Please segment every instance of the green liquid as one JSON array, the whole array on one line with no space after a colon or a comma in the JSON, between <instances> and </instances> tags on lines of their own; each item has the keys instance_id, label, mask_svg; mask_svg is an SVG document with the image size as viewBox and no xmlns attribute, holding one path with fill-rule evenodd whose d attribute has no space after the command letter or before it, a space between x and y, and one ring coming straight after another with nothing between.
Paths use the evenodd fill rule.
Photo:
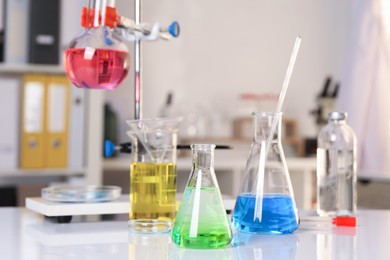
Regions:
<instances>
[{"instance_id":1,"label":"green liquid","mask_svg":"<svg viewBox=\"0 0 390 260\"><path fill-rule=\"evenodd\" d=\"M229 223L220 195L219 190L215 188L203 188L198 191L198 195L195 188L186 188L174 225L171 236L173 242L181 247L203 249L213 249L226 247L230 242L232 238L232 234Z\"/></svg>"}]
</instances>

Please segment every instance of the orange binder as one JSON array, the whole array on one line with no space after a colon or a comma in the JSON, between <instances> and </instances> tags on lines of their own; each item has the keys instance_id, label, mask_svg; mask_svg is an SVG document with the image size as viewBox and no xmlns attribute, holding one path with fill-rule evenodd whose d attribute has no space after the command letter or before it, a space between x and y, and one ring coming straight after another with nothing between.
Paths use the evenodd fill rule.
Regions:
<instances>
[{"instance_id":1,"label":"orange binder","mask_svg":"<svg viewBox=\"0 0 390 260\"><path fill-rule=\"evenodd\" d=\"M45 142L45 160L46 158L45 166L49 168L60 168L67 167L68 158L68 137L70 90L70 81L64 76L48 76L47 85L47 94L46 117L46 126L47 142Z\"/></svg>"},{"instance_id":2,"label":"orange binder","mask_svg":"<svg viewBox=\"0 0 390 260\"><path fill-rule=\"evenodd\" d=\"M23 77L22 106L21 129L20 154L20 168L40 168L44 167L45 161L44 155L45 143L45 127L46 123L45 120L46 100L46 77L42 75L26 75Z\"/></svg>"}]
</instances>

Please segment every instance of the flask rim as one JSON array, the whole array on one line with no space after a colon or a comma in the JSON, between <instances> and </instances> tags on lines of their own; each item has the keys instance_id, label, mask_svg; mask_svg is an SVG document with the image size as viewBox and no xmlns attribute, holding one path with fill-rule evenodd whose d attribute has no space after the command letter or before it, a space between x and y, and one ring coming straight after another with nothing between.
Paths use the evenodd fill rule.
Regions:
<instances>
[{"instance_id":1,"label":"flask rim","mask_svg":"<svg viewBox=\"0 0 390 260\"><path fill-rule=\"evenodd\" d=\"M143 129L141 130L144 132L151 132L155 131L166 132L178 132L179 125L183 119L184 118L180 116L178 117L164 117L150 118L144 119L126 120L127 125L130 127L131 131L127 131L128 135L129 135L135 130Z\"/></svg>"},{"instance_id":2,"label":"flask rim","mask_svg":"<svg viewBox=\"0 0 390 260\"><path fill-rule=\"evenodd\" d=\"M347 119L348 117L348 113L346 112L340 112L336 111L334 112L330 112L328 115L330 121L342 121Z\"/></svg>"},{"instance_id":3,"label":"flask rim","mask_svg":"<svg viewBox=\"0 0 390 260\"><path fill-rule=\"evenodd\" d=\"M279 112L265 111L254 111L256 112L252 112L252 116L274 116L281 117L283 114L283 112Z\"/></svg>"},{"instance_id":4,"label":"flask rim","mask_svg":"<svg viewBox=\"0 0 390 260\"><path fill-rule=\"evenodd\" d=\"M206 144L203 143L199 144L191 144L190 146L193 151L197 150L206 151L214 150L216 146L215 144Z\"/></svg>"}]
</instances>

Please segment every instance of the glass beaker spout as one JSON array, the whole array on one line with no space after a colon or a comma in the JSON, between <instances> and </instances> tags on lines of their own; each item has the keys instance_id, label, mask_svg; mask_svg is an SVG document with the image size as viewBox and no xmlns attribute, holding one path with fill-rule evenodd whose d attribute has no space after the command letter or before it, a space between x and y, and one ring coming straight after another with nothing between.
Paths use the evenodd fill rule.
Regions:
<instances>
[{"instance_id":1,"label":"glass beaker spout","mask_svg":"<svg viewBox=\"0 0 390 260\"><path fill-rule=\"evenodd\" d=\"M284 234L293 233L298 227L299 220L290 178L281 142L281 113L270 113L261 112L257 113L253 113L254 136L249 157L247 163L240 193L237 199L232 219L235 228L239 231L249 233L272 234ZM276 130L274 136L270 137L271 131L273 124L277 124Z\"/></svg>"},{"instance_id":2,"label":"glass beaker spout","mask_svg":"<svg viewBox=\"0 0 390 260\"><path fill-rule=\"evenodd\" d=\"M132 140L133 147L132 156L132 161L130 167L130 197L129 230L133 232L148 233L154 233L169 232L172 226L172 222L176 215L176 161L177 131L181 118L157 118L155 119L132 120L127 122L130 127L130 131L128 133Z\"/></svg>"}]
</instances>

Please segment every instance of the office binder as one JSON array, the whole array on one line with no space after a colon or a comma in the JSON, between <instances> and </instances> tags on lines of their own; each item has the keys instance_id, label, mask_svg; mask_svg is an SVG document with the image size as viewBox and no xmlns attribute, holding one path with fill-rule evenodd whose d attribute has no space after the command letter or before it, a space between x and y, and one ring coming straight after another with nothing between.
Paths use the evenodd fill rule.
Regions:
<instances>
[{"instance_id":1,"label":"office binder","mask_svg":"<svg viewBox=\"0 0 390 260\"><path fill-rule=\"evenodd\" d=\"M28 42L29 24L28 26L29 18L28 14L29 12L30 0L6 0L5 13L5 29L4 52L4 61L7 63L13 63L22 64L27 63L28 57Z\"/></svg>"},{"instance_id":2,"label":"office binder","mask_svg":"<svg viewBox=\"0 0 390 260\"><path fill-rule=\"evenodd\" d=\"M8 169L13 170L17 169L18 165L19 147L19 116L21 81L19 78L13 77L0 77L0 93L1 91L0 100L0 121L2 125L0 128L0 169L4 170Z\"/></svg>"},{"instance_id":3,"label":"office binder","mask_svg":"<svg viewBox=\"0 0 390 260\"><path fill-rule=\"evenodd\" d=\"M22 110L21 131L20 154L20 168L42 168L45 164L44 152L45 146L45 128L46 124L45 120L46 102L46 77L42 75L25 75L23 78Z\"/></svg>"},{"instance_id":4,"label":"office binder","mask_svg":"<svg viewBox=\"0 0 390 260\"><path fill-rule=\"evenodd\" d=\"M3 62L4 60L4 34L5 28L4 24L5 18L5 0L0 0L0 62Z\"/></svg>"},{"instance_id":5,"label":"office binder","mask_svg":"<svg viewBox=\"0 0 390 260\"><path fill-rule=\"evenodd\" d=\"M70 84L68 79L64 76L49 76L47 83L47 104L46 109L47 125L46 129L47 137L47 141L45 144L45 157L46 159L45 166L49 168L62 168L67 166L68 156L68 120Z\"/></svg>"},{"instance_id":6,"label":"office binder","mask_svg":"<svg viewBox=\"0 0 390 260\"><path fill-rule=\"evenodd\" d=\"M29 24L30 28L29 33L29 62L39 64L59 64L59 33L60 25L59 27L60 19L60 0L30 0Z\"/></svg>"},{"instance_id":7,"label":"office binder","mask_svg":"<svg viewBox=\"0 0 390 260\"><path fill-rule=\"evenodd\" d=\"M69 144L68 151L68 168L74 168L78 169L83 168L84 164L85 130L85 123L86 97L85 91L86 90L74 87L71 84L70 105L69 132L68 143Z\"/></svg>"}]
</instances>

